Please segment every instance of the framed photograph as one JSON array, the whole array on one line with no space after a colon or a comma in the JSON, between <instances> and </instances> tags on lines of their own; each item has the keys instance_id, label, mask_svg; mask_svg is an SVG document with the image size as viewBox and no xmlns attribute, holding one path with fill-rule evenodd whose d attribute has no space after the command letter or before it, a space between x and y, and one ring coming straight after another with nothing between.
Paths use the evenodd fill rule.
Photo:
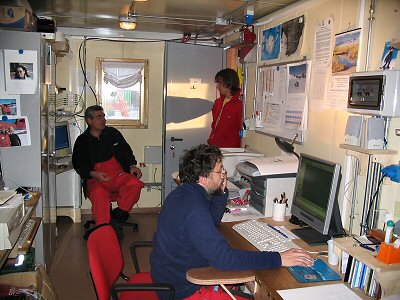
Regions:
<instances>
[{"instance_id":1,"label":"framed photograph","mask_svg":"<svg viewBox=\"0 0 400 300\"><path fill-rule=\"evenodd\" d=\"M148 60L142 59L118 59L96 58L96 85L97 93L100 104L104 109L106 116L108 125L123 128L147 128L148 122L148 81L149 67Z\"/></svg>"}]
</instances>

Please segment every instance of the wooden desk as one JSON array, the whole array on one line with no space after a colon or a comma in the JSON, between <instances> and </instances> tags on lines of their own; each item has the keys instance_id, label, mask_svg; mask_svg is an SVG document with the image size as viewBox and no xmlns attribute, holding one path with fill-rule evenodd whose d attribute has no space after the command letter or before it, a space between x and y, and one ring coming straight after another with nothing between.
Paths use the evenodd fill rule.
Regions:
<instances>
[{"instance_id":1,"label":"wooden desk","mask_svg":"<svg viewBox=\"0 0 400 300\"><path fill-rule=\"evenodd\" d=\"M289 289L337 283L339 281L331 281L308 283L301 283L296 280L286 268L282 268L269 270L263 270L243 271L235 272L221 271L211 267L206 268L198 268L187 271L187 279L193 283L202 285L233 284L235 279L239 279L235 283L246 283L246 285L253 294L255 299L282 300L277 290ZM232 247L247 250L260 251L252 245L246 240L234 231L232 227L236 222L228 222L226 223L221 223L220 228L221 231L230 243ZM314 252L327 251L327 245L319 246L310 246L300 239L294 240L294 242L306 250ZM273 221L272 218L265 218L264 220L272 225L284 226L289 229L298 227L286 221L282 222ZM371 299L364 295L361 291L355 291L362 299ZM340 274L338 266L331 267ZM318 254L310 254L316 259ZM255 280L249 280L255 277ZM250 279L247 281L244 279Z\"/></svg>"},{"instance_id":2,"label":"wooden desk","mask_svg":"<svg viewBox=\"0 0 400 300\"><path fill-rule=\"evenodd\" d=\"M38 193L35 193L30 200L26 201L25 204L25 215L22 220L18 227L11 232L10 236L10 240L13 247L15 247L22 230L24 227L27 221L31 218L34 213L37 206L40 198L42 196ZM13 249L7 249L5 250L0 250L0 269L2 268L5 262L9 256Z\"/></svg>"}]
</instances>

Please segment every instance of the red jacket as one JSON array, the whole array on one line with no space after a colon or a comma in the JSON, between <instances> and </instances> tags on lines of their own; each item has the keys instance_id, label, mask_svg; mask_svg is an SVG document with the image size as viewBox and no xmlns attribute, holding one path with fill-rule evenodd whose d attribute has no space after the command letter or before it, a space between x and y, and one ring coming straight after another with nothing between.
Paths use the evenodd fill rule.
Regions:
<instances>
[{"instance_id":1,"label":"red jacket","mask_svg":"<svg viewBox=\"0 0 400 300\"><path fill-rule=\"evenodd\" d=\"M214 104L212 109L213 121L211 127L211 132L208 140L208 144L213 145L219 147L241 147L241 141L240 132L242 128L243 118L243 103L240 95L232 96L231 100L225 104L219 121L217 125L216 124L222 108L225 96L222 96L216 100Z\"/></svg>"}]
</instances>

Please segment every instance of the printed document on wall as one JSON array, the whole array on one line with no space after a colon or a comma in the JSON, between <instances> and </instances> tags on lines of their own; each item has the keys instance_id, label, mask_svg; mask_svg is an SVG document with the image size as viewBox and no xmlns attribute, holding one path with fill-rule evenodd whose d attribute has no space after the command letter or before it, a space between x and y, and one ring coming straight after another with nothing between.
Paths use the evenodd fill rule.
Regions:
<instances>
[{"instance_id":1,"label":"printed document on wall","mask_svg":"<svg viewBox=\"0 0 400 300\"><path fill-rule=\"evenodd\" d=\"M281 121L283 113L284 103L287 96L286 84L286 66L275 66L261 69L260 76L261 76L260 80L262 88L262 124L271 127L278 127L281 125L282 121Z\"/></svg>"},{"instance_id":2,"label":"printed document on wall","mask_svg":"<svg viewBox=\"0 0 400 300\"><path fill-rule=\"evenodd\" d=\"M33 94L36 92L38 83L38 81L37 51L19 49L21 50L4 50L4 63L6 88L6 92L10 94Z\"/></svg>"},{"instance_id":3,"label":"printed document on wall","mask_svg":"<svg viewBox=\"0 0 400 300\"><path fill-rule=\"evenodd\" d=\"M303 62L291 64L288 64L287 73L287 100L285 110L285 117L284 126L287 128L303 130L307 128L307 110L308 112L307 96L310 76L311 66L311 61L306 61L308 62Z\"/></svg>"},{"instance_id":4,"label":"printed document on wall","mask_svg":"<svg viewBox=\"0 0 400 300\"><path fill-rule=\"evenodd\" d=\"M313 66L311 76L312 79L310 83L310 108L315 111L323 109L323 103L326 96L326 91L328 72L331 60L333 27L333 16L323 20L318 20L316 25Z\"/></svg>"},{"instance_id":5,"label":"printed document on wall","mask_svg":"<svg viewBox=\"0 0 400 300\"><path fill-rule=\"evenodd\" d=\"M357 70L358 55L360 39L360 29L344 32L346 33L337 34L335 38L335 44L332 59L332 75L329 83L328 84L328 92L325 105L328 107L346 109L347 105L349 84L349 76Z\"/></svg>"}]
</instances>

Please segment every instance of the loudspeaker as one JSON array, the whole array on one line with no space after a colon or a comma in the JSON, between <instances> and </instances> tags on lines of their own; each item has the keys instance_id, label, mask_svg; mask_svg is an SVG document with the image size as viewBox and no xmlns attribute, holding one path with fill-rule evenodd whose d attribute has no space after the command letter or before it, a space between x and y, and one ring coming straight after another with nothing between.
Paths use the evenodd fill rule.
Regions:
<instances>
[{"instance_id":1,"label":"loudspeaker","mask_svg":"<svg viewBox=\"0 0 400 300\"><path fill-rule=\"evenodd\" d=\"M358 116L352 115L348 117L345 133L344 143L348 145L359 146L361 146L362 127L363 123L363 116Z\"/></svg>"},{"instance_id":2,"label":"loudspeaker","mask_svg":"<svg viewBox=\"0 0 400 300\"><path fill-rule=\"evenodd\" d=\"M366 131L365 148L368 149L384 149L385 122L383 118L372 118L374 117L367 119L366 127Z\"/></svg>"}]
</instances>

